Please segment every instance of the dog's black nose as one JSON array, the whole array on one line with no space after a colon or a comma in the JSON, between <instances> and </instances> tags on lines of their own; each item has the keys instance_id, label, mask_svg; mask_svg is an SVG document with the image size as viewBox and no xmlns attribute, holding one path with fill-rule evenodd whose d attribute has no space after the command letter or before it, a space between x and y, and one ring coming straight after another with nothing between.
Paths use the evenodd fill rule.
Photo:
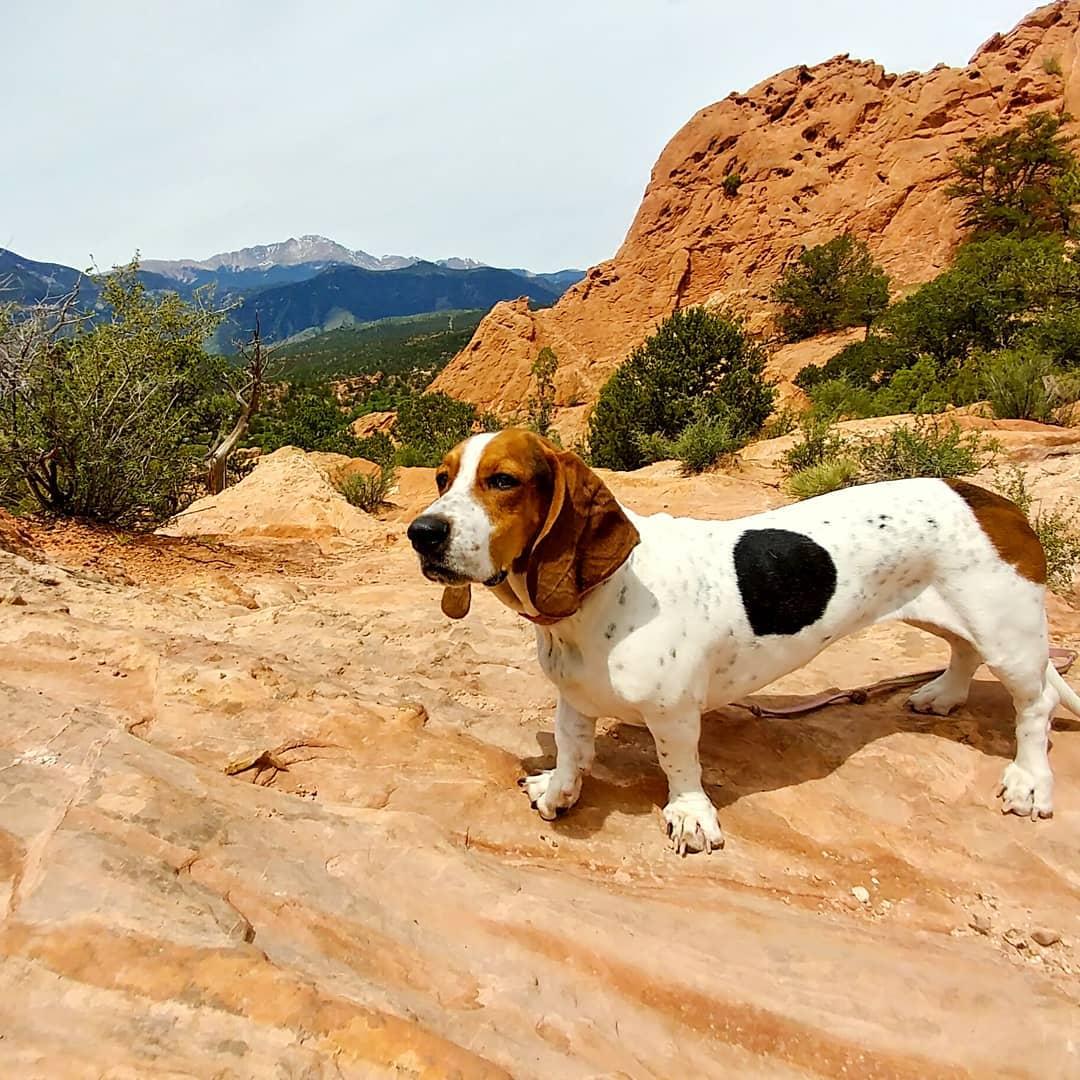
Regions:
<instances>
[{"instance_id":1,"label":"dog's black nose","mask_svg":"<svg viewBox=\"0 0 1080 1080\"><path fill-rule=\"evenodd\" d=\"M437 556L446 548L450 535L450 523L446 518L433 514L427 514L419 517L410 524L407 533L409 540L416 551L422 555Z\"/></svg>"}]
</instances>

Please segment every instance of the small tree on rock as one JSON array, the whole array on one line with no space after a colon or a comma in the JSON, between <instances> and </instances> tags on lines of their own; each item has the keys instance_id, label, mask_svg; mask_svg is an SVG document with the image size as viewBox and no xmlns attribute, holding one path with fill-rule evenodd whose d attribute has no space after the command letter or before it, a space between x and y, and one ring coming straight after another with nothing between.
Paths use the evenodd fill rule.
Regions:
<instances>
[{"instance_id":1,"label":"small tree on rock","mask_svg":"<svg viewBox=\"0 0 1080 1080\"><path fill-rule=\"evenodd\" d=\"M555 402L555 376L558 366L556 354L546 345L540 351L530 370L531 375L535 381L535 393L528 399L528 426L542 436L549 437Z\"/></svg>"},{"instance_id":2,"label":"small tree on rock","mask_svg":"<svg viewBox=\"0 0 1080 1080\"><path fill-rule=\"evenodd\" d=\"M732 313L695 307L674 312L616 371L602 389L589 422L589 453L595 466L632 470L648 463L649 456L643 447L652 436L675 440L690 424L705 420L723 420L732 440L744 440L758 431L772 410L775 391L765 376L767 354L762 344L748 333L740 319Z\"/></svg>"},{"instance_id":3,"label":"small tree on rock","mask_svg":"<svg viewBox=\"0 0 1080 1080\"><path fill-rule=\"evenodd\" d=\"M825 243L804 250L795 262L786 267L773 290L773 300L781 307L777 320L780 331L787 340L797 341L825 332L852 326L864 326L868 335L873 320L888 306L889 284L887 274L874 260L866 244L847 233Z\"/></svg>"},{"instance_id":4,"label":"small tree on rock","mask_svg":"<svg viewBox=\"0 0 1080 1080\"><path fill-rule=\"evenodd\" d=\"M1067 115L1041 112L1030 115L1024 122L1000 134L975 140L970 149L954 158L958 178L947 190L949 196L966 204L961 222L979 236L994 234L1036 235L1040 233L1071 234L1075 223L1075 208L1080 199L1080 164L1070 146L1070 139L1061 132Z\"/></svg>"},{"instance_id":5,"label":"small tree on rock","mask_svg":"<svg viewBox=\"0 0 1080 1080\"><path fill-rule=\"evenodd\" d=\"M240 346L239 353L243 363L240 385L234 388L234 395L239 406L240 411L231 429L220 437L208 453L206 459L208 491L212 494L217 494L224 490L229 459L242 440L260 406L266 377L268 352L262 345L259 320L257 315L250 341Z\"/></svg>"}]
</instances>

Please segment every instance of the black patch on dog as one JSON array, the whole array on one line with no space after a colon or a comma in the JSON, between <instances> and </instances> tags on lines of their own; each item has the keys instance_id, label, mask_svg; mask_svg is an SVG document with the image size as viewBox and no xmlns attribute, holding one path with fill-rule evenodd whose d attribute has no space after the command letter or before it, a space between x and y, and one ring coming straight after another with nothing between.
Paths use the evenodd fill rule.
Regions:
<instances>
[{"instance_id":1,"label":"black patch on dog","mask_svg":"<svg viewBox=\"0 0 1080 1080\"><path fill-rule=\"evenodd\" d=\"M748 530L738 540L734 549L734 562L738 585L744 608L755 635L793 635L820 619L835 591L837 580L835 564L827 551L805 535L781 529Z\"/></svg>"}]
</instances>

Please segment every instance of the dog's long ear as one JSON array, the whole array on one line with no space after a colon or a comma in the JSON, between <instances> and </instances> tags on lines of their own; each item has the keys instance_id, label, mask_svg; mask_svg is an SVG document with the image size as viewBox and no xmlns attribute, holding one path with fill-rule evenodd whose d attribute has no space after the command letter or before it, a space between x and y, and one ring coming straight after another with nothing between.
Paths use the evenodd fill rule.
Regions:
<instances>
[{"instance_id":1,"label":"dog's long ear","mask_svg":"<svg viewBox=\"0 0 1080 1080\"><path fill-rule=\"evenodd\" d=\"M468 612L471 605L471 587L468 583L462 586L448 586L444 588L441 601L441 609L446 616L455 619L462 619Z\"/></svg>"},{"instance_id":2,"label":"dog's long ear","mask_svg":"<svg viewBox=\"0 0 1080 1080\"><path fill-rule=\"evenodd\" d=\"M526 570L526 586L533 605L540 614L552 618L563 618L577 611L585 594L608 578L623 564L639 541L639 535L604 482L574 454L552 449L550 455L553 472L552 495L547 517L532 546Z\"/></svg>"}]
</instances>

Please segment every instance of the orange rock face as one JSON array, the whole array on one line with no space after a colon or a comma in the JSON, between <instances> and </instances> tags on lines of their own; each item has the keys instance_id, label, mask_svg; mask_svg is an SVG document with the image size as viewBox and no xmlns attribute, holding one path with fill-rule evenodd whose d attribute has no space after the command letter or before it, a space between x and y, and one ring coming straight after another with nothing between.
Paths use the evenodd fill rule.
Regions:
<instances>
[{"instance_id":1,"label":"orange rock face","mask_svg":"<svg viewBox=\"0 0 1080 1080\"><path fill-rule=\"evenodd\" d=\"M558 355L557 404L562 407L589 402L619 362L677 307L710 302L729 302L761 327L767 320L769 291L787 259L846 230L866 239L899 290L927 280L945 268L959 239L959 208L945 196L954 157L966 140L1000 131L1032 111L1064 109L1080 116L1080 2L1071 0L1039 8L1007 35L994 35L963 69L940 66L927 73L888 74L879 64L839 56L814 67L795 67L700 111L671 140L654 168L645 196L624 242L612 260L595 267L551 309L529 312L525 299L498 304L480 324L471 342L442 373L432 387L506 415L521 407L530 392L529 368L541 347L550 346ZM726 195L722 181L731 174L743 179L735 195Z\"/></svg>"}]
</instances>

